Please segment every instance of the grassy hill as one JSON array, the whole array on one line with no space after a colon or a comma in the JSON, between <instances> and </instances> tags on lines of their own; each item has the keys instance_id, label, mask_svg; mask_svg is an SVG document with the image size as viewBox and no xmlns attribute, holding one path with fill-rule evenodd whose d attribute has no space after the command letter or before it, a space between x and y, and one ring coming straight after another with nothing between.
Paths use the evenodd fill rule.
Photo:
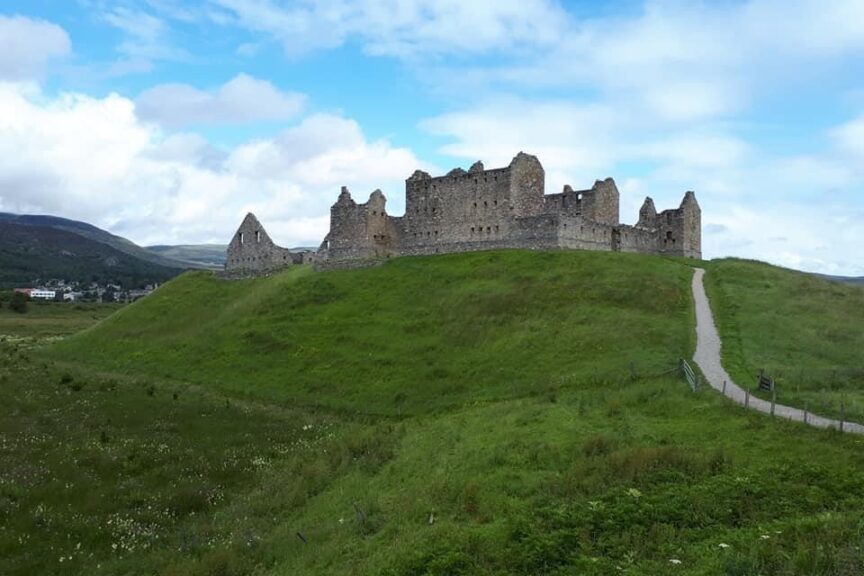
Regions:
<instances>
[{"instance_id":1,"label":"grassy hill","mask_svg":"<svg viewBox=\"0 0 864 576\"><path fill-rule=\"evenodd\" d=\"M147 250L176 261L187 263L190 267L210 269L222 269L225 265L227 245L217 244L204 244L200 245L166 245L146 246Z\"/></svg>"},{"instance_id":2,"label":"grassy hill","mask_svg":"<svg viewBox=\"0 0 864 576\"><path fill-rule=\"evenodd\" d=\"M847 416L859 422L864 422L864 309L864 287L826 280L807 274L752 261L728 259L709 263L706 284L723 342L723 362L730 374L741 384L755 384L756 375L762 368L776 379L778 401L801 407L807 406L814 411L839 416L843 405Z\"/></svg>"},{"instance_id":3,"label":"grassy hill","mask_svg":"<svg viewBox=\"0 0 864 576\"><path fill-rule=\"evenodd\" d=\"M178 268L164 266L140 259L106 244L67 230L48 226L41 226L0 219L0 289L26 285L38 279L44 280L57 278L88 283L96 281L100 283L117 282L126 287L135 287L168 280L181 272Z\"/></svg>"},{"instance_id":4,"label":"grassy hill","mask_svg":"<svg viewBox=\"0 0 864 576\"><path fill-rule=\"evenodd\" d=\"M54 352L64 359L82 358L106 367L192 381L232 393L307 405L318 405L385 414L413 413L461 405L467 401L499 399L552 390L580 380L603 382L629 372L630 363L646 374L667 370L691 350L688 268L672 261L628 255L612 260L600 254L506 252L400 259L380 268L315 274L308 268L297 268L273 278L236 282L220 281L205 273L187 274L150 297L145 305L128 307L95 330L65 343Z\"/></svg>"},{"instance_id":5,"label":"grassy hill","mask_svg":"<svg viewBox=\"0 0 864 576\"><path fill-rule=\"evenodd\" d=\"M858 574L864 569L864 464L860 439L746 413L707 389L694 394L670 368L693 348L691 269L682 261L627 254L497 252L393 260L380 268L319 273L301 267L266 279L221 282L204 273L188 273L80 334L35 352L0 344L0 405L6 407L0 430L0 573L255 574L511 575Z\"/></svg>"}]
</instances>

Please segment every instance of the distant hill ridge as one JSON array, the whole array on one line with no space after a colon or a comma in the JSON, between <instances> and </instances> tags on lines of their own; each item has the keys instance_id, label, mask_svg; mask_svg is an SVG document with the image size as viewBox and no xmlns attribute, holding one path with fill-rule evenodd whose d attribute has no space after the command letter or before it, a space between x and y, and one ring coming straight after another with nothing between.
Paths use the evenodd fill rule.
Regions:
<instances>
[{"instance_id":1,"label":"distant hill ridge","mask_svg":"<svg viewBox=\"0 0 864 576\"><path fill-rule=\"evenodd\" d=\"M0 289L25 286L53 279L59 279L87 284L94 282L99 284L118 283L125 287L137 287L166 281L182 272L182 268L157 264L122 251L108 244L64 228L23 223L10 218L0 219Z\"/></svg>"},{"instance_id":2,"label":"distant hill ridge","mask_svg":"<svg viewBox=\"0 0 864 576\"><path fill-rule=\"evenodd\" d=\"M199 245L159 245L147 246L146 250L165 258L184 263L193 268L218 269L222 269L225 263L227 246L223 244L203 244Z\"/></svg>"},{"instance_id":3,"label":"distant hill ridge","mask_svg":"<svg viewBox=\"0 0 864 576\"><path fill-rule=\"evenodd\" d=\"M129 240L101 229L88 223L49 215L20 215L8 213L0 213L0 222L12 222L19 225L51 228L59 230L64 230L112 247L119 251L147 262L171 268L185 269L190 267L188 263L172 259L150 251L135 244Z\"/></svg>"}]
</instances>

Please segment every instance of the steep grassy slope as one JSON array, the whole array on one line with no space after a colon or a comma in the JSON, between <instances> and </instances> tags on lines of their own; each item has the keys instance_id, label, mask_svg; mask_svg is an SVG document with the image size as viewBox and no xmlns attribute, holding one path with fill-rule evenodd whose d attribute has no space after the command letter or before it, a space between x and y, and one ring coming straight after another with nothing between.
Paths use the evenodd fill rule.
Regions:
<instances>
[{"instance_id":1,"label":"steep grassy slope","mask_svg":"<svg viewBox=\"0 0 864 576\"><path fill-rule=\"evenodd\" d=\"M0 289L25 285L37 279L45 280L57 278L82 282L119 282L125 287L137 287L152 283L160 283L181 273L181 269L163 266L137 258L108 245L66 230L46 226L26 225L0 219Z\"/></svg>"},{"instance_id":2,"label":"steep grassy slope","mask_svg":"<svg viewBox=\"0 0 864 576\"><path fill-rule=\"evenodd\" d=\"M55 351L58 357L205 384L237 394L385 414L427 411L481 399L490 400L542 392L582 381L604 381L634 369L648 374L667 370L691 350L688 268L672 261L633 255L502 252L397 260L375 269L314 274L304 267L273 278L225 283L205 274L189 274L164 287L143 302L128 307L95 330L65 343Z\"/></svg>"},{"instance_id":3,"label":"steep grassy slope","mask_svg":"<svg viewBox=\"0 0 864 576\"><path fill-rule=\"evenodd\" d=\"M690 269L680 262L642 256L584 253L533 254L505 252L394 260L382 268L319 274L305 268L254 281L218 282L203 274L187 274L87 331L33 357L0 345L0 440L0 573L222 574L453 575L838 575L864 572L864 462L860 439L746 413L707 389L694 395L676 374L661 374L692 347Z\"/></svg>"},{"instance_id":4,"label":"steep grassy slope","mask_svg":"<svg viewBox=\"0 0 864 576\"><path fill-rule=\"evenodd\" d=\"M778 401L837 416L843 403L847 417L864 423L864 288L823 279L757 262L729 259L709 263L706 284L723 342L723 360L728 371L741 385L755 385L755 375L762 369L777 378Z\"/></svg>"}]
</instances>

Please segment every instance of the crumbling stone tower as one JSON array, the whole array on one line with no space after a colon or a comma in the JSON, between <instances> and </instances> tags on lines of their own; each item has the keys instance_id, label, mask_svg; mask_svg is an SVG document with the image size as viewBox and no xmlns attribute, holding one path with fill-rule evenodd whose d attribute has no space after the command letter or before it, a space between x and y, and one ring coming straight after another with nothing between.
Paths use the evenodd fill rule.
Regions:
<instances>
[{"instance_id":1,"label":"crumbling stone tower","mask_svg":"<svg viewBox=\"0 0 864 576\"><path fill-rule=\"evenodd\" d=\"M701 209L696 199L694 191L687 191L679 208L667 210L657 214L653 201L650 197L646 199L640 211L640 216L636 227L653 231L656 235L657 244L655 252L663 254L682 256L692 258L701 258Z\"/></svg>"},{"instance_id":2,"label":"crumbling stone tower","mask_svg":"<svg viewBox=\"0 0 864 576\"><path fill-rule=\"evenodd\" d=\"M379 258L390 257L393 253L392 243L396 234L392 220L386 213L386 199L380 190L374 190L365 204L358 204L353 200L347 187L343 187L337 201L331 208L331 232L325 239L322 249L329 253L345 259Z\"/></svg>"}]
</instances>

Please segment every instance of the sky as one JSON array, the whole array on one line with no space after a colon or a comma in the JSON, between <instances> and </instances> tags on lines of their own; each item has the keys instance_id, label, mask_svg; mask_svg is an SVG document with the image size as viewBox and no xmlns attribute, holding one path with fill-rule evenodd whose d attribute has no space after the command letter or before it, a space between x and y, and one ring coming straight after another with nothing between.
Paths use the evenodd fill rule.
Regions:
<instances>
[{"instance_id":1,"label":"sky","mask_svg":"<svg viewBox=\"0 0 864 576\"><path fill-rule=\"evenodd\" d=\"M546 171L546 193L589 188L595 180L613 176L621 193L621 220L633 224L644 197L651 196L659 210L678 206L686 190L694 190L702 209L704 258L737 256L825 274L864 275L864 0L714 0L710 1L400 0L4 0L0 6L0 211L49 214L86 221L142 244L226 243L247 212L255 212L275 241L285 246L318 246L329 227L329 209L344 184L361 203L378 187L387 195L390 215L404 212L404 180L418 167L435 175L482 160L487 167L505 166L521 150L538 156Z\"/></svg>"}]
</instances>

